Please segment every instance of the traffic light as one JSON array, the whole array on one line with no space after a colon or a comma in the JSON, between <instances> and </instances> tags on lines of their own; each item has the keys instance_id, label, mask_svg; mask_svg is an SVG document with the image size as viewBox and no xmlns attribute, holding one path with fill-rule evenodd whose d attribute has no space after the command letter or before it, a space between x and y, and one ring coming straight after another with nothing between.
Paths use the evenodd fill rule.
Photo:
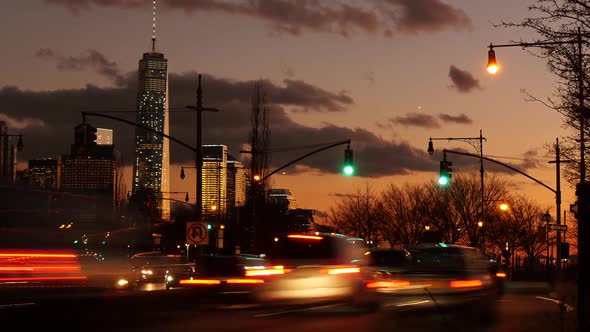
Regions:
<instances>
[{"instance_id":1,"label":"traffic light","mask_svg":"<svg viewBox=\"0 0 590 332\"><path fill-rule=\"evenodd\" d=\"M440 162L440 172L439 179L438 181L441 186L445 187L449 185L451 181L452 175L452 162L445 160L441 161Z\"/></svg>"},{"instance_id":2,"label":"traffic light","mask_svg":"<svg viewBox=\"0 0 590 332\"><path fill-rule=\"evenodd\" d=\"M343 173L347 176L353 176L355 171L354 167L353 156L353 152L348 146L345 150L344 159Z\"/></svg>"},{"instance_id":3,"label":"traffic light","mask_svg":"<svg viewBox=\"0 0 590 332\"><path fill-rule=\"evenodd\" d=\"M97 133L97 128L94 127L88 124L86 126L86 143L88 146L92 146L96 145Z\"/></svg>"}]
</instances>

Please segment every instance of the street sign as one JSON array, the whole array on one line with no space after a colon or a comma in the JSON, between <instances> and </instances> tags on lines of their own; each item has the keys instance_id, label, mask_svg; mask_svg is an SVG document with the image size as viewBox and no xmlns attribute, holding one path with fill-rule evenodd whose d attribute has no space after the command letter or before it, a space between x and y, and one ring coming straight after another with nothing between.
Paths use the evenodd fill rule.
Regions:
<instances>
[{"instance_id":1,"label":"street sign","mask_svg":"<svg viewBox=\"0 0 590 332\"><path fill-rule=\"evenodd\" d=\"M207 223L201 222L186 222L186 243L190 245L209 245L209 233L207 227Z\"/></svg>"},{"instance_id":2,"label":"street sign","mask_svg":"<svg viewBox=\"0 0 590 332\"><path fill-rule=\"evenodd\" d=\"M561 232L563 231L567 231L567 225L563 224L549 224L549 229Z\"/></svg>"}]
</instances>

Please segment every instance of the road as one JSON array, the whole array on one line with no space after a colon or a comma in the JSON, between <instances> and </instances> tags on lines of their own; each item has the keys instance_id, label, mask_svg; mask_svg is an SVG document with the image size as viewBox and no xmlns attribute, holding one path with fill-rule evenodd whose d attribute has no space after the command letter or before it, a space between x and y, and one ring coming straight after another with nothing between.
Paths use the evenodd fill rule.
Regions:
<instances>
[{"instance_id":1,"label":"road","mask_svg":"<svg viewBox=\"0 0 590 332\"><path fill-rule=\"evenodd\" d=\"M224 332L265 331L420 331L513 331L573 331L573 326L567 322L572 321L573 312L566 313L566 322L560 320L559 305L543 298L543 294L508 294L497 301L498 317L493 323L479 324L477 314L463 311L443 313L432 311L395 313L387 312L364 314L342 306L326 306L306 308L257 308L211 299L206 299L193 292L171 291L172 292L116 293L93 294L89 296L69 296L58 298L24 298L0 305L0 321L2 325L18 327L15 331L43 330L56 331L216 331Z\"/></svg>"}]
</instances>

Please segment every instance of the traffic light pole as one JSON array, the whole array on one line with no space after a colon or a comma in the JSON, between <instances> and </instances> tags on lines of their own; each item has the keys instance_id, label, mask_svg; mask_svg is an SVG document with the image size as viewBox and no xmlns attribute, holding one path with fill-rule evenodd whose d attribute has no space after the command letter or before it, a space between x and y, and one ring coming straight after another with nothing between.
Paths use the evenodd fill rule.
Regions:
<instances>
[{"instance_id":1,"label":"traffic light pole","mask_svg":"<svg viewBox=\"0 0 590 332\"><path fill-rule=\"evenodd\" d=\"M338 146L346 144L350 145L351 141L352 140L342 140L344 141L339 141L334 143L315 150L304 155L298 158L293 160L282 166L269 173L260 179L259 181L262 181L268 178L274 174L300 161L308 157L328 149Z\"/></svg>"}]
</instances>

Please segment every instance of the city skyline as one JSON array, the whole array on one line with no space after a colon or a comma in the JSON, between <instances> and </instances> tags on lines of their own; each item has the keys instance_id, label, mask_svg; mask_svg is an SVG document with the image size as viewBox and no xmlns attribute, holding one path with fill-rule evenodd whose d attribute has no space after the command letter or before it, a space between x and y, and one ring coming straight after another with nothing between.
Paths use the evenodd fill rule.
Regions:
<instances>
[{"instance_id":1,"label":"city skyline","mask_svg":"<svg viewBox=\"0 0 590 332\"><path fill-rule=\"evenodd\" d=\"M544 147L567 133L562 129L559 115L537 104L525 102L522 88L542 98L551 95L554 78L545 71L543 62L517 49L497 51L498 60L505 66L497 77L488 77L484 72L488 43L532 37L517 31L495 29L489 21L516 20L526 14L526 6L509 1L482 6L466 1L429 1L448 9L448 16L439 11L434 21L419 15L387 33L382 22L369 28L354 20L338 29L336 24L315 26L304 19L279 23L274 18L254 12L250 15L232 15L219 10L176 8L172 2L162 1L159 48L173 64L169 71L171 108L195 103L196 72L203 72L204 104L222 109L220 113L204 115L204 144L226 144L230 154L237 154L247 139L251 83L262 76L271 109L271 139L274 148L317 144L351 138L359 176L346 178L339 174L343 150L337 148L315 157L272 177L275 188L291 188L302 207L327 211L339 195L351 194L368 183L376 190L392 183L423 183L436 180L441 148L456 148L473 153L469 145L456 142L435 142L436 153L432 158L425 153L429 137L471 137L483 130L485 155L500 157L552 186L555 182L554 167L545 163L553 157L547 156ZM77 43L69 44L44 34L34 36L25 28L23 41L8 39L15 52L29 61L40 77L34 80L26 73L18 73L20 61L9 55L14 66L2 67L7 74L0 81L0 100L11 106L0 112L19 130L25 133L26 148L20 161L58 155L64 138L56 137L52 147L47 146L45 137L77 122L81 110L133 110L138 76L133 65L138 53L149 47L145 24L151 20L149 4L128 9L116 0L104 6L90 0L87 7L64 1L34 1L14 7L33 18L41 9L47 11L46 19L53 34L64 33ZM522 178L486 163L485 170L509 177L515 189L553 207L553 194ZM194 197L194 183L178 180L179 167L191 163L192 153L171 145L171 185L176 190L189 192ZM89 123L115 129L115 144L121 148L128 178L133 151L128 127L92 118ZM194 122L191 113L170 113L170 134L187 142L194 142ZM63 110L51 117L36 111L30 106L41 102ZM455 173L477 170L477 161L462 160L454 164ZM296 153L273 154L272 169L296 157ZM65 26L86 19L89 27L78 33L64 32ZM564 185L564 207L573 200L571 187ZM108 14L114 22L111 27L98 24ZM17 24L8 10L5 14L8 24ZM314 13L318 9L311 6L305 12ZM104 33L114 38L96 38ZM533 119L535 126L524 126ZM197 16L199 24L190 23ZM124 40L126 48L117 47Z\"/></svg>"}]
</instances>

